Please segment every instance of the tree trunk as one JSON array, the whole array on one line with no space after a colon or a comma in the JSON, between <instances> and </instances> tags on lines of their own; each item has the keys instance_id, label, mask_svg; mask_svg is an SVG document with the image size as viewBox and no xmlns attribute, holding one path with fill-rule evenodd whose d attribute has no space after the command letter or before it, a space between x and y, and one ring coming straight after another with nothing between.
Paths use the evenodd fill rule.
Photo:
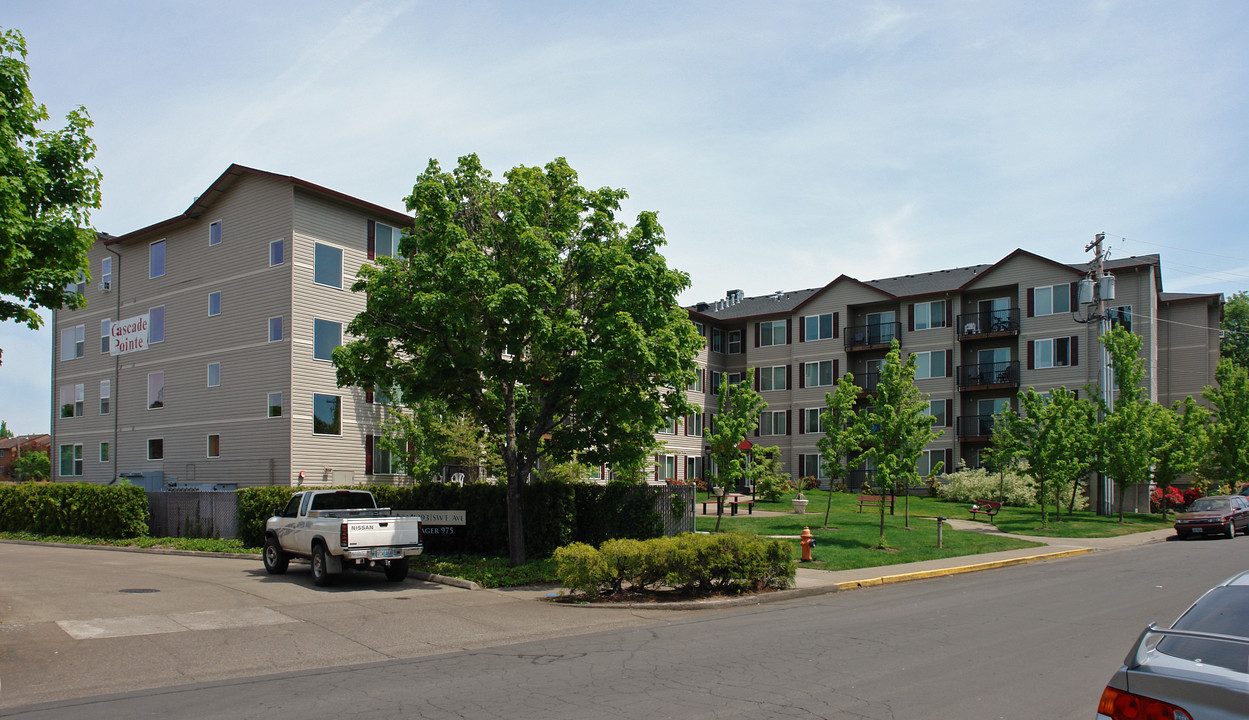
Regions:
<instances>
[{"instance_id":1,"label":"tree trunk","mask_svg":"<svg viewBox=\"0 0 1249 720\"><path fill-rule=\"evenodd\" d=\"M883 549L887 547L885 536L885 511L884 502L885 496L883 492L884 487L882 484L882 490L879 514L879 535L878 548Z\"/></svg>"},{"instance_id":2,"label":"tree trunk","mask_svg":"<svg viewBox=\"0 0 1249 720\"><path fill-rule=\"evenodd\" d=\"M1074 510L1074 506L1077 498L1080 482L1079 478L1076 478L1073 484L1073 490L1068 507L1068 516L1070 517Z\"/></svg>"},{"instance_id":3,"label":"tree trunk","mask_svg":"<svg viewBox=\"0 0 1249 720\"><path fill-rule=\"evenodd\" d=\"M904 497L904 527L910 529L909 522L909 480L906 489L906 493Z\"/></svg>"},{"instance_id":4,"label":"tree trunk","mask_svg":"<svg viewBox=\"0 0 1249 720\"><path fill-rule=\"evenodd\" d=\"M505 444L503 452L507 475L507 513L509 556L511 567L518 567L526 563L523 522L522 489L530 463L521 463L518 457L516 435L516 419L514 393L514 388L508 387L505 391L505 401L507 410Z\"/></svg>"}]
</instances>

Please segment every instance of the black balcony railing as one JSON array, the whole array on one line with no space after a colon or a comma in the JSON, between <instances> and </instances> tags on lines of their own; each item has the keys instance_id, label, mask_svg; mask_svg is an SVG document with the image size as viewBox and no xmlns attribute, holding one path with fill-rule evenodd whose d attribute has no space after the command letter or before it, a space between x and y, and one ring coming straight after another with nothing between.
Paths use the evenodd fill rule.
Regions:
<instances>
[{"instance_id":1,"label":"black balcony railing","mask_svg":"<svg viewBox=\"0 0 1249 720\"><path fill-rule=\"evenodd\" d=\"M875 487L875 470L853 469L848 471L845 482L848 491L857 492L863 487L865 483Z\"/></svg>"},{"instance_id":2,"label":"black balcony railing","mask_svg":"<svg viewBox=\"0 0 1249 720\"><path fill-rule=\"evenodd\" d=\"M880 380L880 371L874 369L861 372L857 372L853 373L853 382L858 387L862 393L868 393L875 392L877 386Z\"/></svg>"},{"instance_id":3,"label":"black balcony railing","mask_svg":"<svg viewBox=\"0 0 1249 720\"><path fill-rule=\"evenodd\" d=\"M996 337L1005 334L1018 334L1020 329L1020 308L1008 308L995 310L961 314L957 316L956 327L960 340L967 339L975 339L982 336Z\"/></svg>"},{"instance_id":4,"label":"black balcony railing","mask_svg":"<svg viewBox=\"0 0 1249 720\"><path fill-rule=\"evenodd\" d=\"M957 425L958 437L963 440L980 439L988 439L992 436L996 415L975 415L959 416Z\"/></svg>"},{"instance_id":5,"label":"black balcony railing","mask_svg":"<svg viewBox=\"0 0 1249 720\"><path fill-rule=\"evenodd\" d=\"M983 363L958 367L957 373L959 390L981 387L986 388L996 388L1004 386L1018 387L1020 383L1020 368L1018 360L1009 362Z\"/></svg>"},{"instance_id":6,"label":"black balcony railing","mask_svg":"<svg viewBox=\"0 0 1249 720\"><path fill-rule=\"evenodd\" d=\"M854 326L845 327L845 346L848 351L874 349L889 346L892 340L901 338L901 323L896 322Z\"/></svg>"}]
</instances>

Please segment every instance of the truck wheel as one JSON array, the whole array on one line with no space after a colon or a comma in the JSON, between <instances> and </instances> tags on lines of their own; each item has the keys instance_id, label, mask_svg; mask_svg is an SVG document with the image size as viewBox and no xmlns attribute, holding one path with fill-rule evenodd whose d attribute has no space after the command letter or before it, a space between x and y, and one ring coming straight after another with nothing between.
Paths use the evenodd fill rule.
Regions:
<instances>
[{"instance_id":1,"label":"truck wheel","mask_svg":"<svg viewBox=\"0 0 1249 720\"><path fill-rule=\"evenodd\" d=\"M313 548L311 562L312 574L315 585L323 587L331 584L334 578L328 571L324 545L317 543Z\"/></svg>"},{"instance_id":2,"label":"truck wheel","mask_svg":"<svg viewBox=\"0 0 1249 720\"><path fill-rule=\"evenodd\" d=\"M385 567L385 574L387 579L392 582L400 582L408 576L409 560L408 556L402 558L388 562Z\"/></svg>"},{"instance_id":3,"label":"truck wheel","mask_svg":"<svg viewBox=\"0 0 1249 720\"><path fill-rule=\"evenodd\" d=\"M270 535L266 538L263 550L263 560L264 566L269 574L278 575L286 572L289 565L289 557L281 548L275 536Z\"/></svg>"}]
</instances>

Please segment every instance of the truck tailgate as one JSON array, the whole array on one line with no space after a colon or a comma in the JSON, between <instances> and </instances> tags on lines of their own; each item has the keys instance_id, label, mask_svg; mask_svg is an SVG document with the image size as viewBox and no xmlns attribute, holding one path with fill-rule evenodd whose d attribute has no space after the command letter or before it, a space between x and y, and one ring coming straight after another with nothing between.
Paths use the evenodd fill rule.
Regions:
<instances>
[{"instance_id":1,"label":"truck tailgate","mask_svg":"<svg viewBox=\"0 0 1249 720\"><path fill-rule=\"evenodd\" d=\"M343 549L394 546L412 546L421 544L420 531L420 517L387 517L383 518L352 520L348 519L342 520L347 527L346 538Z\"/></svg>"}]
</instances>

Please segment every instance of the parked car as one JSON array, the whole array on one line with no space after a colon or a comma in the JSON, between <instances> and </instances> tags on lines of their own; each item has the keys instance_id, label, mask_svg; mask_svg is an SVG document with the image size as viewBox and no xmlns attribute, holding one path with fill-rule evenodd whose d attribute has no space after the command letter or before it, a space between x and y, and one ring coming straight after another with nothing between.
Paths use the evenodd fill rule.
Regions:
<instances>
[{"instance_id":1,"label":"parked car","mask_svg":"<svg viewBox=\"0 0 1249 720\"><path fill-rule=\"evenodd\" d=\"M1099 700L1097 720L1124 720L1140 718L1165 718L1171 720L1243 720L1249 707L1249 570L1226 580L1205 593L1167 629L1159 629L1152 622L1134 644L1121 667L1110 680Z\"/></svg>"},{"instance_id":2,"label":"parked car","mask_svg":"<svg viewBox=\"0 0 1249 720\"><path fill-rule=\"evenodd\" d=\"M1249 483L1248 483L1241 486L1237 494L1244 496L1249 497Z\"/></svg>"},{"instance_id":3,"label":"parked car","mask_svg":"<svg viewBox=\"0 0 1249 720\"><path fill-rule=\"evenodd\" d=\"M1249 531L1249 497L1238 495L1200 497L1194 501L1187 511L1178 515L1174 527L1178 536L1182 539L1188 538L1193 535L1226 533L1229 538L1234 538L1237 532L1244 533Z\"/></svg>"}]
</instances>

